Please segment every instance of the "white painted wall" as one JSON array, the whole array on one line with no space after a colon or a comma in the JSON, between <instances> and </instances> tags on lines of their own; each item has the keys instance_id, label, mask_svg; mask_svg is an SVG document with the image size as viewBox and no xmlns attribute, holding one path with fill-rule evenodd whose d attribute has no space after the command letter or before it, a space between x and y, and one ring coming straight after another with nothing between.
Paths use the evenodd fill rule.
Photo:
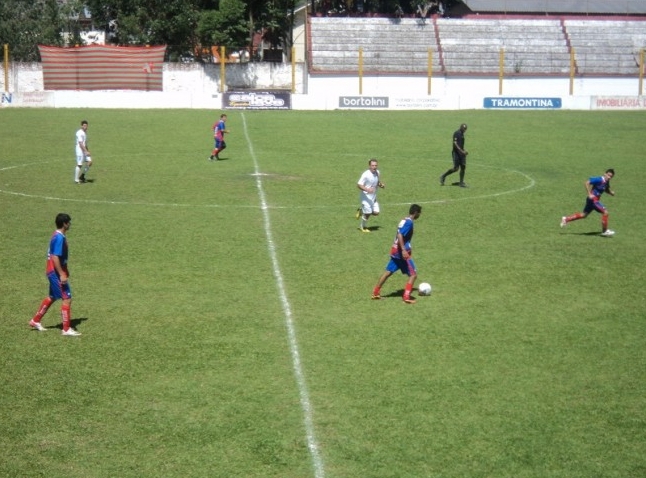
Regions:
<instances>
[{"instance_id":1,"label":"white painted wall","mask_svg":"<svg viewBox=\"0 0 646 478\"><path fill-rule=\"evenodd\" d=\"M388 109L483 109L483 99L489 97L544 98L559 98L563 109L592 109L597 97L638 98L637 105L642 101L639 78L576 78L572 84L573 94L570 94L570 81L569 77L521 78L509 78L502 81L502 94L499 96L500 83L498 78L433 77L431 83L426 76L367 76L361 79L357 76L307 75L304 63L297 63L293 72L290 64L263 63L227 64L226 69L227 90L294 90L292 97L292 109L328 110L340 108L340 97L364 97L366 102L375 97L388 98ZM8 106L87 107L98 108L197 108L218 109L222 107L219 65L185 64L164 64L163 77L164 92L116 91L43 91L42 66L37 63L13 63L8 71L9 87L2 104ZM0 68L0 92L5 91L4 70ZM623 103L634 105L634 101Z\"/></svg>"}]
</instances>

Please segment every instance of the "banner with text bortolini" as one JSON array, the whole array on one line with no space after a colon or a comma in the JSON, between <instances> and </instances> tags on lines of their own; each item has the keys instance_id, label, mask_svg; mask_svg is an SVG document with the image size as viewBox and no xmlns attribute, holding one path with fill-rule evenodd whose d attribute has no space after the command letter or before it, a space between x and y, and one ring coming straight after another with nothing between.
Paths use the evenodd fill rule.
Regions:
<instances>
[{"instance_id":1,"label":"banner with text bortolini","mask_svg":"<svg viewBox=\"0 0 646 478\"><path fill-rule=\"evenodd\" d=\"M38 45L42 61L44 90L128 90L163 91L163 63L166 45L145 47L90 45L66 48Z\"/></svg>"}]
</instances>

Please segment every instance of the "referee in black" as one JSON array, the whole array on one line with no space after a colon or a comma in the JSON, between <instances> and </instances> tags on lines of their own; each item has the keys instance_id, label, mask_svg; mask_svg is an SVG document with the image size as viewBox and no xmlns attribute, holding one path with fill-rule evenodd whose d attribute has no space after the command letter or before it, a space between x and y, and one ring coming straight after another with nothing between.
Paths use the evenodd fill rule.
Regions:
<instances>
[{"instance_id":1,"label":"referee in black","mask_svg":"<svg viewBox=\"0 0 646 478\"><path fill-rule=\"evenodd\" d=\"M468 187L464 180L466 165L466 158L469 152L464 149L465 140L464 135L467 129L467 124L464 123L460 125L458 130L453 133L452 157L453 161L453 167L440 176L439 180L442 187L445 183L445 180L447 176L460 170L459 177L460 178L459 183L453 183L453 185L458 185L465 188Z\"/></svg>"}]
</instances>

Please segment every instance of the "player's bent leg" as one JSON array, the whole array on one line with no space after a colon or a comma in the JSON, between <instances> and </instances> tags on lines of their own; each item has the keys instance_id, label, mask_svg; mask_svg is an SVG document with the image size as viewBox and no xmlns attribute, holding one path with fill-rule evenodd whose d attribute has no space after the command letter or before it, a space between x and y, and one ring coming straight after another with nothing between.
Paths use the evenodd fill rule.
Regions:
<instances>
[{"instance_id":1,"label":"player's bent leg","mask_svg":"<svg viewBox=\"0 0 646 478\"><path fill-rule=\"evenodd\" d=\"M567 223L578 220L583 219L587 217L587 213L576 213L569 216L567 216L563 217L561 223L561 227L564 227Z\"/></svg>"},{"instance_id":2,"label":"player's bent leg","mask_svg":"<svg viewBox=\"0 0 646 478\"><path fill-rule=\"evenodd\" d=\"M411 292L412 292L416 276L412 276L406 284L403 296L402 298L405 303L407 303L411 304L416 303L416 299L411 296Z\"/></svg>"},{"instance_id":3,"label":"player's bent leg","mask_svg":"<svg viewBox=\"0 0 646 478\"><path fill-rule=\"evenodd\" d=\"M377 300L381 299L380 292L381 288L386 281L392 274L393 272L386 270L379 279L377 284L376 285L373 289L372 295L372 299Z\"/></svg>"},{"instance_id":4,"label":"player's bent leg","mask_svg":"<svg viewBox=\"0 0 646 478\"><path fill-rule=\"evenodd\" d=\"M602 224L602 235L609 236L614 235L614 231L610 231L612 230L608 229L609 215L607 211L604 211L604 213L601 220Z\"/></svg>"}]
</instances>

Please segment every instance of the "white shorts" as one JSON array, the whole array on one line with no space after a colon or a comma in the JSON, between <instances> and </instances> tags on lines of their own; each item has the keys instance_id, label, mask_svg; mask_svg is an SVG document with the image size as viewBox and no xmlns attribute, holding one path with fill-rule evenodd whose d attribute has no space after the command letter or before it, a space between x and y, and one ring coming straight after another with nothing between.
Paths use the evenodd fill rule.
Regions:
<instances>
[{"instance_id":1,"label":"white shorts","mask_svg":"<svg viewBox=\"0 0 646 478\"><path fill-rule=\"evenodd\" d=\"M378 214L380 213L380 209L378 201L374 201L364 198L361 205L362 213L367 215L368 214Z\"/></svg>"},{"instance_id":2,"label":"white shorts","mask_svg":"<svg viewBox=\"0 0 646 478\"><path fill-rule=\"evenodd\" d=\"M76 158L76 162L77 166L82 166L84 162L91 162L91 157L83 155L77 155Z\"/></svg>"}]
</instances>

